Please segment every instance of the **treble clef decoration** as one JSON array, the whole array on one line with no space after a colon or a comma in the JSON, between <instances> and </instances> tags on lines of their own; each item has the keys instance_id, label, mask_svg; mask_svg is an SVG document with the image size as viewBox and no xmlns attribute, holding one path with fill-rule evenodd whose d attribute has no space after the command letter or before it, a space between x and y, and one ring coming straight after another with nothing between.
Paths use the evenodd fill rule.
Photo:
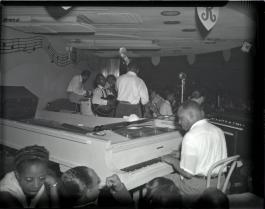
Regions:
<instances>
[{"instance_id":1,"label":"treble clef decoration","mask_svg":"<svg viewBox=\"0 0 265 209\"><path fill-rule=\"evenodd\" d=\"M210 20L213 22L215 22L217 17L216 16L212 11L213 7L206 7L206 11L201 14L201 18L206 21L209 19L210 16Z\"/></svg>"}]
</instances>

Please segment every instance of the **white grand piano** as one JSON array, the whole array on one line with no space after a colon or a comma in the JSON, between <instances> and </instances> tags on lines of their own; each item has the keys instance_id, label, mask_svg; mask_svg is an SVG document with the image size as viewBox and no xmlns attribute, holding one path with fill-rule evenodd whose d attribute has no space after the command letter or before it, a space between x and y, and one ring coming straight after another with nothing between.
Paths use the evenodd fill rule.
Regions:
<instances>
[{"instance_id":1,"label":"white grand piano","mask_svg":"<svg viewBox=\"0 0 265 209\"><path fill-rule=\"evenodd\" d=\"M182 138L181 134L176 130L156 127L152 121L127 126L114 130L107 130L96 132L92 132L92 127L106 124L122 122L123 118L108 118L68 113L41 110L36 112L35 118L22 121L17 121L5 119L0 119L1 139L2 144L16 149L35 144L44 146L50 151L50 160L59 164L62 172L69 168L81 165L93 168L97 173L104 184L105 178L115 173L119 176L129 190L136 188L156 177L163 176L172 172L173 168L160 160L161 156L169 154L174 150L178 150L181 144Z\"/></svg>"}]
</instances>

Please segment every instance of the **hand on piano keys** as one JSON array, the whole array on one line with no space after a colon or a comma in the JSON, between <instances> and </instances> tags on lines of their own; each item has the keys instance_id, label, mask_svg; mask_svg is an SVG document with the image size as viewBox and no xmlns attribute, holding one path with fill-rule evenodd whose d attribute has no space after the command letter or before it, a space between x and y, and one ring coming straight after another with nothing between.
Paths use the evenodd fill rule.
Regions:
<instances>
[{"instance_id":1,"label":"hand on piano keys","mask_svg":"<svg viewBox=\"0 0 265 209\"><path fill-rule=\"evenodd\" d=\"M161 161L162 161L170 165L174 165L175 163L178 159L174 156L171 154L169 154L161 157Z\"/></svg>"},{"instance_id":2,"label":"hand on piano keys","mask_svg":"<svg viewBox=\"0 0 265 209\"><path fill-rule=\"evenodd\" d=\"M176 158L179 159L180 159L180 151L178 150L173 150L172 153L168 154L171 155Z\"/></svg>"}]
</instances>

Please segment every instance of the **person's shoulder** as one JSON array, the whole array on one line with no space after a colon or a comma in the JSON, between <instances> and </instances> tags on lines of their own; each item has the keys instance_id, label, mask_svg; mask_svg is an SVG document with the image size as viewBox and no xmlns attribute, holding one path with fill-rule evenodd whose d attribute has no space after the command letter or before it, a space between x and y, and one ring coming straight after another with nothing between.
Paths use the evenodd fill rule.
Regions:
<instances>
[{"instance_id":1,"label":"person's shoulder","mask_svg":"<svg viewBox=\"0 0 265 209\"><path fill-rule=\"evenodd\" d=\"M4 191L0 191L0 206L4 208L14 208L21 207L21 206L18 200L12 195L8 192Z\"/></svg>"}]
</instances>

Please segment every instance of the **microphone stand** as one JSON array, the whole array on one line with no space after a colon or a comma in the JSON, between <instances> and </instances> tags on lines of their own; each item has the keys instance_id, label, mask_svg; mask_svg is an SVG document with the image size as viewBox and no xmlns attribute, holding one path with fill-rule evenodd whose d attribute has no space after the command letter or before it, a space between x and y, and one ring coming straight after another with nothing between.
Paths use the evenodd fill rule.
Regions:
<instances>
[{"instance_id":1,"label":"microphone stand","mask_svg":"<svg viewBox=\"0 0 265 209\"><path fill-rule=\"evenodd\" d=\"M185 79L184 77L181 81L181 103L183 103L184 97L184 89L185 83Z\"/></svg>"},{"instance_id":2,"label":"microphone stand","mask_svg":"<svg viewBox=\"0 0 265 209\"><path fill-rule=\"evenodd\" d=\"M184 99L184 92L185 84L186 74L182 72L179 74L179 78L181 79L181 103L183 103Z\"/></svg>"}]
</instances>

